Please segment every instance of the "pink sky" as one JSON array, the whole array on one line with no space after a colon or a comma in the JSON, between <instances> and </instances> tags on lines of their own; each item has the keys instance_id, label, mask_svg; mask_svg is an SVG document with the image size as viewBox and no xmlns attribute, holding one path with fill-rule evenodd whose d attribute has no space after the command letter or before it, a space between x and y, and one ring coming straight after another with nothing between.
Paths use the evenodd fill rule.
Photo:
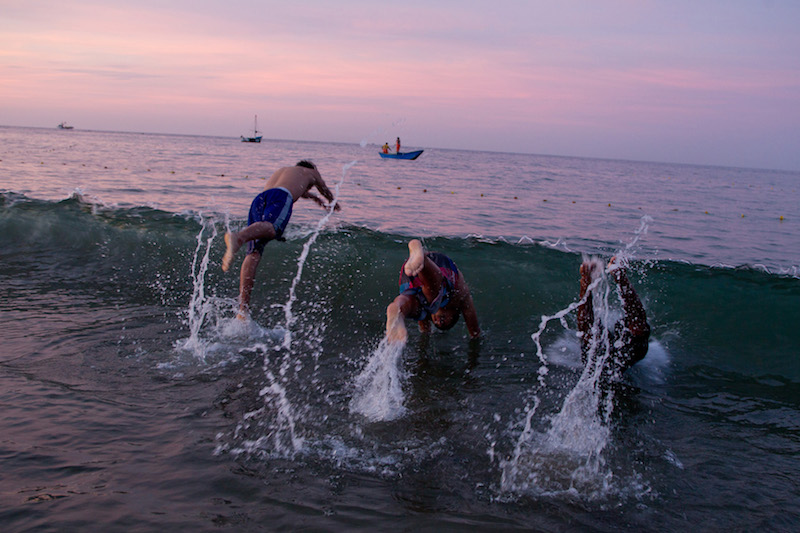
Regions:
<instances>
[{"instance_id":1,"label":"pink sky","mask_svg":"<svg viewBox=\"0 0 800 533\"><path fill-rule=\"evenodd\" d=\"M420 2L219 1L30 1L0 8L0 125L53 127L63 120L80 129L237 136L251 130L254 113L266 138L381 143L400 135L408 147L455 148L800 170L800 4L794 0L640 0Z\"/></svg>"}]
</instances>

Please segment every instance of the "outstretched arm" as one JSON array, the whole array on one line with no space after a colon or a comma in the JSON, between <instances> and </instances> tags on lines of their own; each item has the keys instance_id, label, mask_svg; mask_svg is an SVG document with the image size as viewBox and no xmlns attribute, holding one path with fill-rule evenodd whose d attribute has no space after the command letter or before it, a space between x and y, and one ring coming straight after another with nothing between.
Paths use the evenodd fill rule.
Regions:
<instances>
[{"instance_id":1,"label":"outstretched arm","mask_svg":"<svg viewBox=\"0 0 800 533\"><path fill-rule=\"evenodd\" d=\"M320 172L316 172L314 185L323 197L330 203L334 201L334 197L332 193L319 173ZM335 210L339 210L341 205L337 202L334 208Z\"/></svg>"},{"instance_id":2,"label":"outstretched arm","mask_svg":"<svg viewBox=\"0 0 800 533\"><path fill-rule=\"evenodd\" d=\"M310 199L314 201L319 205L324 208L328 208L328 204L325 203L320 197L313 193L309 191L307 191L301 196L304 198ZM338 209L338 205L337 203L337 207Z\"/></svg>"}]
</instances>

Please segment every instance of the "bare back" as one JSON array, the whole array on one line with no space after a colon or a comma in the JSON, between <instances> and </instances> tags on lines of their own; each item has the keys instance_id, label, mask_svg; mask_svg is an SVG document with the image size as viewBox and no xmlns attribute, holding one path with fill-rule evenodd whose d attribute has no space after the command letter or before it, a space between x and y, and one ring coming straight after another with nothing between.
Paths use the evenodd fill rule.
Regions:
<instances>
[{"instance_id":1,"label":"bare back","mask_svg":"<svg viewBox=\"0 0 800 533\"><path fill-rule=\"evenodd\" d=\"M321 184L326 189L318 170L297 166L283 167L274 172L270 178L266 182L265 189L281 187L285 188L291 193L292 197L295 202L306 194L311 188L315 186L319 189Z\"/></svg>"}]
</instances>

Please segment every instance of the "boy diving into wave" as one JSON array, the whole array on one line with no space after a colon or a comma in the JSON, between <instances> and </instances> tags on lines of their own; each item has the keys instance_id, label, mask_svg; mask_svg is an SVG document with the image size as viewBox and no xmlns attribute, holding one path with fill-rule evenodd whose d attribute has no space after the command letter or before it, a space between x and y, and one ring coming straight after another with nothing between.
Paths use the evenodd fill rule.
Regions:
<instances>
[{"instance_id":1,"label":"boy diving into wave","mask_svg":"<svg viewBox=\"0 0 800 533\"><path fill-rule=\"evenodd\" d=\"M415 239L408 243L409 257L401 268L399 284L400 294L387 307L386 337L389 342L404 342L407 338L407 330L403 321L407 318L418 321L420 332L430 332L432 322L438 329L445 330L452 328L458 320L459 315L463 314L471 339L480 337L480 329L471 294L463 275L452 260L444 254L425 251L421 242Z\"/></svg>"},{"instance_id":2,"label":"boy diving into wave","mask_svg":"<svg viewBox=\"0 0 800 533\"><path fill-rule=\"evenodd\" d=\"M593 280L602 274L603 264L597 260L583 262L580 268L580 300L586 299L577 309L577 323L581 338L583 364L603 363L601 378L604 383L619 380L624 372L645 357L649 346L650 328L643 305L627 277L626 270L616 257L612 257L608 264L607 270L615 279L622 302L623 318L611 327L595 321L592 292L589 288ZM607 333L607 357L602 358L597 351L603 347L604 333Z\"/></svg>"},{"instance_id":3,"label":"boy diving into wave","mask_svg":"<svg viewBox=\"0 0 800 533\"><path fill-rule=\"evenodd\" d=\"M302 160L293 167L283 167L274 172L265 185L265 190L254 198L249 211L247 227L238 232L230 232L225 235L226 250L222 263L222 270L227 272L237 251L247 242L247 254L242 263L240 277L239 311L237 318L243 319L249 315L250 298L254 283L255 274L261 259L264 248L269 241L281 238L292 213L293 204L300 198L312 199L322 207L328 209L335 200L314 164L306 160ZM310 191L314 186L328 203ZM340 210L340 204L336 202L333 209Z\"/></svg>"}]
</instances>

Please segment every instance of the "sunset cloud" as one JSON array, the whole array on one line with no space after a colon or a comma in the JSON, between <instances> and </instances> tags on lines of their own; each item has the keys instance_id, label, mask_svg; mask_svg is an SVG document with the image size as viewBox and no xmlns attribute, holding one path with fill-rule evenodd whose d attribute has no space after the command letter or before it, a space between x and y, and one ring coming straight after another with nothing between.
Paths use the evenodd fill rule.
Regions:
<instances>
[{"instance_id":1,"label":"sunset cloud","mask_svg":"<svg viewBox=\"0 0 800 533\"><path fill-rule=\"evenodd\" d=\"M396 5L361 2L238 2L235 6L214 2L79 2L31 2L5 9L0 21L0 98L3 103L0 124L50 127L66 118L80 128L238 136L255 112L263 117L266 137L358 142L367 133L403 119L402 134L417 145L638 159L647 158L736 165L800 168L796 144L800 121L799 8L787 1L758 2L712 1L699 6L670 2L514 2L441 3L405 2ZM702 140L709 148L700 162L691 145ZM732 127L749 129L752 135L731 134ZM742 142L753 146L744 160ZM642 131L651 144L642 149Z\"/></svg>"}]
</instances>

